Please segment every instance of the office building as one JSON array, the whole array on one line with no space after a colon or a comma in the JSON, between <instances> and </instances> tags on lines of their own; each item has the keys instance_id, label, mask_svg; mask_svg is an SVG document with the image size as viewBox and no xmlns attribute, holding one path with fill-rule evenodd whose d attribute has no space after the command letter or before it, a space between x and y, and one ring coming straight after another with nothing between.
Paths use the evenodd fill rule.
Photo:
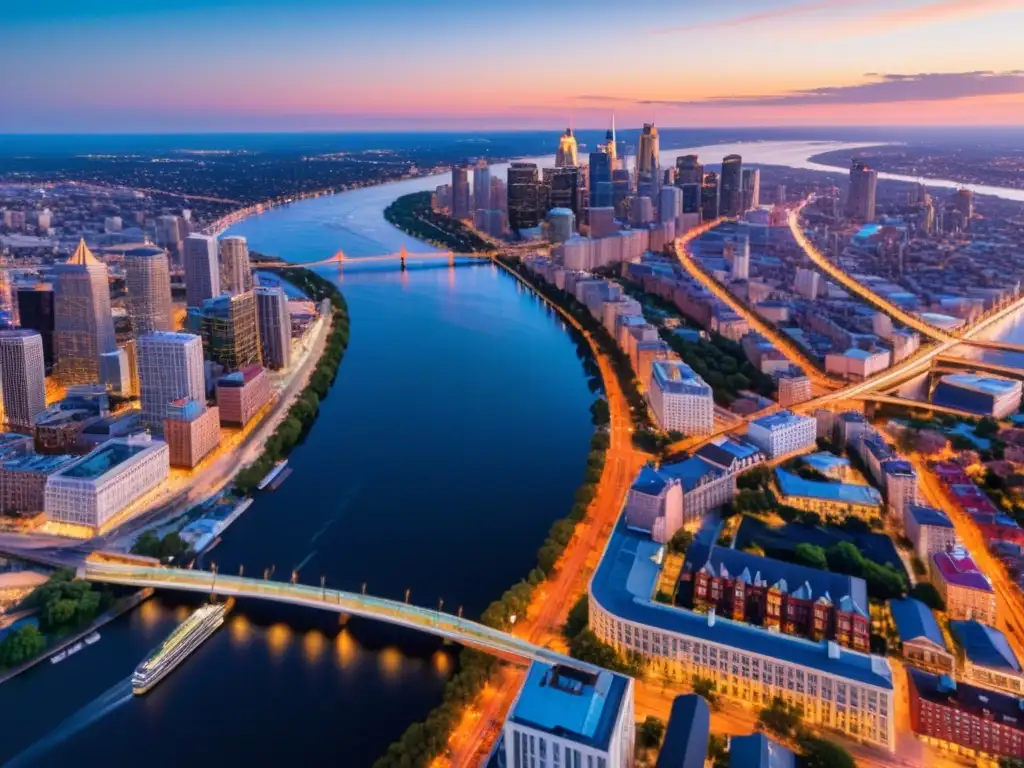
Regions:
<instances>
[{"instance_id":1,"label":"office building","mask_svg":"<svg viewBox=\"0 0 1024 768\"><path fill-rule=\"evenodd\" d=\"M911 729L931 743L938 742L947 747L966 754L1024 759L1024 710L1018 697L994 692L964 683L957 683L946 675L939 676L908 667L908 679Z\"/></svg>"},{"instance_id":2,"label":"office building","mask_svg":"<svg viewBox=\"0 0 1024 768\"><path fill-rule=\"evenodd\" d=\"M555 155L555 167L573 167L577 166L578 144L571 128L567 128L560 138L558 148Z\"/></svg>"},{"instance_id":3,"label":"office building","mask_svg":"<svg viewBox=\"0 0 1024 768\"><path fill-rule=\"evenodd\" d=\"M983 376L969 373L941 375L932 395L932 402L938 405L959 409L1000 419L1005 418L1017 411L1021 405L1022 381L988 375Z\"/></svg>"},{"instance_id":4,"label":"office building","mask_svg":"<svg viewBox=\"0 0 1024 768\"><path fill-rule=\"evenodd\" d=\"M45 508L45 486L51 475L75 461L78 457L70 455L48 455L28 454L11 458L0 462L0 511L7 513L15 512L23 516L31 516L43 512Z\"/></svg>"},{"instance_id":5,"label":"office building","mask_svg":"<svg viewBox=\"0 0 1024 768\"><path fill-rule=\"evenodd\" d=\"M485 160L481 160L474 166L473 173L473 188L472 190L474 211L479 210L493 210L496 206L492 202L491 196L492 182L489 166Z\"/></svg>"},{"instance_id":6,"label":"office building","mask_svg":"<svg viewBox=\"0 0 1024 768\"><path fill-rule=\"evenodd\" d=\"M45 366L41 334L36 331L28 329L0 330L0 383L6 424L18 429L31 429L37 416L46 409Z\"/></svg>"},{"instance_id":7,"label":"office building","mask_svg":"<svg viewBox=\"0 0 1024 768\"><path fill-rule=\"evenodd\" d=\"M34 419L34 442L36 451L40 453L55 454L72 452L76 448L78 435L85 427L109 414L109 398L106 388L99 385L69 386L66 398L51 405Z\"/></svg>"},{"instance_id":8,"label":"office building","mask_svg":"<svg viewBox=\"0 0 1024 768\"><path fill-rule=\"evenodd\" d=\"M184 398L169 403L166 410L167 416L163 424L163 435L169 447L169 462L171 466L193 468L215 449L220 439L220 416L218 406L206 407L205 402Z\"/></svg>"},{"instance_id":9,"label":"office building","mask_svg":"<svg viewBox=\"0 0 1024 768\"><path fill-rule=\"evenodd\" d=\"M723 159L721 169L719 214L725 217L739 217L743 212L743 199L742 157L738 155L728 155Z\"/></svg>"},{"instance_id":10,"label":"office building","mask_svg":"<svg viewBox=\"0 0 1024 768\"><path fill-rule=\"evenodd\" d=\"M743 207L744 211L749 211L758 208L760 204L760 168L754 168L752 169L744 169L742 173L743 193Z\"/></svg>"},{"instance_id":11,"label":"office building","mask_svg":"<svg viewBox=\"0 0 1024 768\"><path fill-rule=\"evenodd\" d=\"M540 181L538 167L535 163L513 162L508 171L507 194L509 227L514 231L537 228L541 218Z\"/></svg>"},{"instance_id":12,"label":"office building","mask_svg":"<svg viewBox=\"0 0 1024 768\"><path fill-rule=\"evenodd\" d=\"M812 396L812 387L810 379L802 370L794 366L778 372L777 377L777 398L780 406L786 408L810 400Z\"/></svg>"},{"instance_id":13,"label":"office building","mask_svg":"<svg viewBox=\"0 0 1024 768\"><path fill-rule=\"evenodd\" d=\"M252 365L220 378L216 386L216 401L220 411L220 420L222 424L243 427L266 405L270 402L273 392L269 377L260 365Z\"/></svg>"},{"instance_id":14,"label":"office building","mask_svg":"<svg viewBox=\"0 0 1024 768\"><path fill-rule=\"evenodd\" d=\"M139 390L138 377L138 369L137 342L135 338L124 340L126 341L118 348L124 352L127 364L129 383L129 389L128 394L137 395Z\"/></svg>"},{"instance_id":15,"label":"office building","mask_svg":"<svg viewBox=\"0 0 1024 768\"><path fill-rule=\"evenodd\" d=\"M658 755L656 768L704 768L707 753L710 730L710 711L708 703L702 696L695 694L684 694L676 697L673 702L662 745Z\"/></svg>"},{"instance_id":16,"label":"office building","mask_svg":"<svg viewBox=\"0 0 1024 768\"><path fill-rule=\"evenodd\" d=\"M660 223L675 222L680 218L683 212L682 199L682 190L674 186L666 186L661 189L659 200L659 217L658 219Z\"/></svg>"},{"instance_id":17,"label":"office building","mask_svg":"<svg viewBox=\"0 0 1024 768\"><path fill-rule=\"evenodd\" d=\"M243 293L252 289L253 285L253 278L246 238L239 236L228 236L220 239L219 245L220 290L234 294Z\"/></svg>"},{"instance_id":18,"label":"office building","mask_svg":"<svg viewBox=\"0 0 1024 768\"><path fill-rule=\"evenodd\" d=\"M888 604L891 616L899 637L900 645L900 655L909 663L919 668L944 674L953 674L955 667L955 659L948 646L945 637L932 612L925 604L912 598L892 599Z\"/></svg>"},{"instance_id":19,"label":"office building","mask_svg":"<svg viewBox=\"0 0 1024 768\"><path fill-rule=\"evenodd\" d=\"M157 331L171 331L173 321L169 266L167 254L163 249L147 246L127 250L124 255L124 263L128 313L131 320L133 335L138 336Z\"/></svg>"},{"instance_id":20,"label":"office building","mask_svg":"<svg viewBox=\"0 0 1024 768\"><path fill-rule=\"evenodd\" d=\"M155 234L154 241L157 246L173 251L178 251L185 236L185 228L184 223L179 217L172 215L164 215L157 217L155 223Z\"/></svg>"},{"instance_id":21,"label":"office building","mask_svg":"<svg viewBox=\"0 0 1024 768\"><path fill-rule=\"evenodd\" d=\"M589 586L589 627L599 639L612 645L619 654L637 653L652 672L675 681L690 681L694 675L711 679L725 698L742 701L754 709L766 706L778 695L802 707L806 724L834 728L892 752L895 746L895 699L891 667L885 659L845 648L832 640L814 641L719 617L714 613L702 614L677 606L659 602L654 598L668 561L663 545L621 523L615 527Z\"/></svg>"},{"instance_id":22,"label":"office building","mask_svg":"<svg viewBox=\"0 0 1024 768\"><path fill-rule=\"evenodd\" d=\"M472 217L470 188L468 167L463 164L452 165L452 179L451 183L452 199L451 209L453 218L464 220Z\"/></svg>"},{"instance_id":23,"label":"office building","mask_svg":"<svg viewBox=\"0 0 1024 768\"><path fill-rule=\"evenodd\" d=\"M813 417L796 415L790 411L782 411L759 418L751 422L748 429L747 440L757 446L771 459L797 451L814 447L816 440L816 424Z\"/></svg>"},{"instance_id":24,"label":"office building","mask_svg":"<svg viewBox=\"0 0 1024 768\"><path fill-rule=\"evenodd\" d=\"M809 480L778 467L775 471L775 478L782 503L795 508L819 514L823 518L833 517L842 520L848 517L856 517L866 521L881 516L882 508L882 498L878 491L871 486L853 483L831 482Z\"/></svg>"},{"instance_id":25,"label":"office building","mask_svg":"<svg viewBox=\"0 0 1024 768\"><path fill-rule=\"evenodd\" d=\"M605 152L592 152L589 156L589 208L609 208L613 206L612 170L612 157Z\"/></svg>"},{"instance_id":26,"label":"office building","mask_svg":"<svg viewBox=\"0 0 1024 768\"><path fill-rule=\"evenodd\" d=\"M141 438L110 440L90 453L52 474L45 486L44 503L47 518L52 521L84 526L96 531L166 480L169 474L169 450L166 442Z\"/></svg>"},{"instance_id":27,"label":"office building","mask_svg":"<svg viewBox=\"0 0 1024 768\"><path fill-rule=\"evenodd\" d=\"M183 255L186 285L186 302L189 307L202 307L205 301L220 295L221 291L218 249L217 239L212 235L191 234L184 240Z\"/></svg>"},{"instance_id":28,"label":"office building","mask_svg":"<svg viewBox=\"0 0 1024 768\"><path fill-rule=\"evenodd\" d=\"M644 182L651 184L653 196L657 196L661 180L660 159L660 143L658 129L652 124L645 123L640 134L636 162L638 189L640 184Z\"/></svg>"},{"instance_id":29,"label":"office building","mask_svg":"<svg viewBox=\"0 0 1024 768\"><path fill-rule=\"evenodd\" d=\"M167 404L182 398L205 402L203 347L201 339L193 334L169 332L156 332L139 337L138 356L141 408L144 425L159 430L167 417Z\"/></svg>"},{"instance_id":30,"label":"office building","mask_svg":"<svg viewBox=\"0 0 1024 768\"><path fill-rule=\"evenodd\" d=\"M945 602L948 616L952 619L968 620L973 619L992 625L996 625L996 598L991 582L976 566L972 558L962 550L955 552L940 552L933 555L930 569L932 582Z\"/></svg>"},{"instance_id":31,"label":"office building","mask_svg":"<svg viewBox=\"0 0 1024 768\"><path fill-rule=\"evenodd\" d=\"M948 628L957 652L957 667L960 679L985 688L1019 696L1024 695L1024 672L1018 659L1003 633L996 628L974 621L949 621Z\"/></svg>"},{"instance_id":32,"label":"office building","mask_svg":"<svg viewBox=\"0 0 1024 768\"><path fill-rule=\"evenodd\" d=\"M929 506L912 503L904 506L903 513L904 530L907 538L913 543L914 552L923 562L930 563L934 554L941 552L949 552L958 546L959 541L952 522L943 511Z\"/></svg>"},{"instance_id":33,"label":"office building","mask_svg":"<svg viewBox=\"0 0 1024 768\"><path fill-rule=\"evenodd\" d=\"M703 221L708 222L718 218L720 214L719 185L719 178L717 174L710 172L705 174L702 184L701 191L701 217Z\"/></svg>"},{"instance_id":34,"label":"office building","mask_svg":"<svg viewBox=\"0 0 1024 768\"><path fill-rule=\"evenodd\" d=\"M542 172L543 182L542 187L547 193L546 203L542 208L542 213L546 213L549 209L559 208L572 210L575 216L579 214L580 169L574 166L564 166L566 167L546 168Z\"/></svg>"},{"instance_id":35,"label":"office building","mask_svg":"<svg viewBox=\"0 0 1024 768\"><path fill-rule=\"evenodd\" d=\"M127 354L124 349L120 348L114 351L102 354L100 360L100 384L115 393L127 396L133 394L131 383Z\"/></svg>"},{"instance_id":36,"label":"office building","mask_svg":"<svg viewBox=\"0 0 1024 768\"><path fill-rule=\"evenodd\" d=\"M698 183L689 183L679 186L682 195L681 204L683 215L696 215L698 223L701 212L701 185Z\"/></svg>"},{"instance_id":37,"label":"office building","mask_svg":"<svg viewBox=\"0 0 1024 768\"><path fill-rule=\"evenodd\" d=\"M848 193L845 213L848 218L863 222L870 222L874 220L876 215L876 202L877 172L871 169L862 161L854 159L851 164Z\"/></svg>"},{"instance_id":38,"label":"office building","mask_svg":"<svg viewBox=\"0 0 1024 768\"><path fill-rule=\"evenodd\" d=\"M509 768L537 768L544 766L630 768L634 765L635 732L632 678L602 669L594 671L558 664L533 661L504 725L505 765Z\"/></svg>"},{"instance_id":39,"label":"office building","mask_svg":"<svg viewBox=\"0 0 1024 768\"><path fill-rule=\"evenodd\" d=\"M703 165L700 163L697 155L691 154L677 157L676 162L676 186L681 187L691 184L701 185L704 177L704 172Z\"/></svg>"},{"instance_id":40,"label":"office building","mask_svg":"<svg viewBox=\"0 0 1024 768\"><path fill-rule=\"evenodd\" d=\"M205 301L198 317L203 344L204 357L222 366L228 371L234 371L250 365L259 365L261 361L256 297L253 291L235 295L223 295Z\"/></svg>"},{"instance_id":41,"label":"office building","mask_svg":"<svg viewBox=\"0 0 1024 768\"><path fill-rule=\"evenodd\" d=\"M548 219L549 239L552 243L563 243L573 237L575 228L575 217L572 210L565 208L553 208L548 212L547 221Z\"/></svg>"},{"instance_id":42,"label":"office building","mask_svg":"<svg viewBox=\"0 0 1024 768\"><path fill-rule=\"evenodd\" d=\"M648 398L659 426L666 431L677 431L687 435L711 434L714 424L714 406L712 389L690 367L679 361L658 360L652 366L652 374L648 389Z\"/></svg>"},{"instance_id":43,"label":"office building","mask_svg":"<svg viewBox=\"0 0 1024 768\"><path fill-rule=\"evenodd\" d=\"M74 254L66 263L56 266L54 301L54 345L58 375L65 386L99 382L100 354L116 350L107 266L94 257L82 240Z\"/></svg>"},{"instance_id":44,"label":"office building","mask_svg":"<svg viewBox=\"0 0 1024 768\"><path fill-rule=\"evenodd\" d=\"M616 212L616 216L623 219L627 218L629 213L629 200L632 193L632 179L629 171L622 168L615 168L612 172L612 184L613 206Z\"/></svg>"},{"instance_id":45,"label":"office building","mask_svg":"<svg viewBox=\"0 0 1024 768\"><path fill-rule=\"evenodd\" d=\"M291 324L287 296L281 287L257 287L254 292L256 298L259 340L262 360L266 368L279 369L287 368L291 361Z\"/></svg>"},{"instance_id":46,"label":"office building","mask_svg":"<svg viewBox=\"0 0 1024 768\"><path fill-rule=\"evenodd\" d=\"M34 330L40 333L43 347L45 369L48 372L52 370L55 360L54 356L55 306L53 286L47 283L37 283L32 285L17 285L17 304L20 327Z\"/></svg>"}]
</instances>

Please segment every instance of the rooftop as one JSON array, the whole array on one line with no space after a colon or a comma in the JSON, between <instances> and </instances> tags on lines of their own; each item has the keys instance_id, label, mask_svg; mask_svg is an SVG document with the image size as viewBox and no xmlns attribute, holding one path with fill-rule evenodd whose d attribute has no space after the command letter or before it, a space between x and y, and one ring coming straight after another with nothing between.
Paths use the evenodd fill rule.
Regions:
<instances>
[{"instance_id":1,"label":"rooftop","mask_svg":"<svg viewBox=\"0 0 1024 768\"><path fill-rule=\"evenodd\" d=\"M757 419L752 422L760 427L769 431L774 431L778 429L782 429L809 419L813 422L813 418L809 417L798 416L791 411L784 410L776 413L770 414Z\"/></svg>"},{"instance_id":2,"label":"rooftop","mask_svg":"<svg viewBox=\"0 0 1024 768\"><path fill-rule=\"evenodd\" d=\"M1004 378L992 376L984 376L965 373L963 374L948 374L941 377L941 381L948 384L975 391L995 397L1021 391L1021 382Z\"/></svg>"},{"instance_id":3,"label":"rooftop","mask_svg":"<svg viewBox=\"0 0 1024 768\"><path fill-rule=\"evenodd\" d=\"M889 459L881 463L881 468L884 473L890 475L916 476L916 472L910 462L902 459Z\"/></svg>"},{"instance_id":4,"label":"rooftop","mask_svg":"<svg viewBox=\"0 0 1024 768\"><path fill-rule=\"evenodd\" d=\"M843 457L838 456L826 451L811 454L801 457L803 463L825 474L839 468L845 468L850 466L849 460Z\"/></svg>"},{"instance_id":5,"label":"rooftop","mask_svg":"<svg viewBox=\"0 0 1024 768\"><path fill-rule=\"evenodd\" d=\"M907 510L919 526L930 526L948 528L954 527L947 515L942 511L933 507L915 504L911 504L907 506Z\"/></svg>"},{"instance_id":6,"label":"rooftop","mask_svg":"<svg viewBox=\"0 0 1024 768\"><path fill-rule=\"evenodd\" d=\"M3 461L0 465L4 471L30 472L50 474L75 461L78 457L71 455L52 455L28 454Z\"/></svg>"},{"instance_id":7,"label":"rooftop","mask_svg":"<svg viewBox=\"0 0 1024 768\"><path fill-rule=\"evenodd\" d=\"M241 387L257 378L264 370L262 366L258 365L251 365L220 378L217 382L217 387Z\"/></svg>"},{"instance_id":8,"label":"rooftop","mask_svg":"<svg viewBox=\"0 0 1024 768\"><path fill-rule=\"evenodd\" d=\"M597 673L580 671L567 666L533 662L509 717L511 721L595 748L607 748L629 681L622 676L603 669Z\"/></svg>"},{"instance_id":9,"label":"rooftop","mask_svg":"<svg viewBox=\"0 0 1024 768\"><path fill-rule=\"evenodd\" d=\"M698 486L703 479L707 477L711 478L720 477L724 471L714 466L697 455L680 462L662 466L661 471L665 477L679 480L683 487L684 492L689 491Z\"/></svg>"},{"instance_id":10,"label":"rooftop","mask_svg":"<svg viewBox=\"0 0 1024 768\"><path fill-rule=\"evenodd\" d=\"M1021 674L1021 666L1003 633L992 627L976 621L949 621L949 630L957 646L962 649L966 658L974 664L1012 674Z\"/></svg>"},{"instance_id":11,"label":"rooftop","mask_svg":"<svg viewBox=\"0 0 1024 768\"><path fill-rule=\"evenodd\" d=\"M828 501L866 506L881 506L882 501L880 493L870 486L845 483L808 480L778 467L775 471L777 484L783 496L792 496L818 499Z\"/></svg>"},{"instance_id":12,"label":"rooftop","mask_svg":"<svg viewBox=\"0 0 1024 768\"><path fill-rule=\"evenodd\" d=\"M59 473L61 477L92 480L98 479L111 472L135 456L152 447L154 442L134 442L116 439L104 443L90 453L80 459Z\"/></svg>"},{"instance_id":13,"label":"rooftop","mask_svg":"<svg viewBox=\"0 0 1024 768\"><path fill-rule=\"evenodd\" d=\"M947 583L967 588L988 592L992 592L992 586L987 577L979 571L969 555L963 554L940 552L932 556L935 565L942 577Z\"/></svg>"},{"instance_id":14,"label":"rooftop","mask_svg":"<svg viewBox=\"0 0 1024 768\"><path fill-rule=\"evenodd\" d=\"M790 750L761 733L754 733L744 736L733 736L729 742L729 762L730 768L794 768L796 759L794 753Z\"/></svg>"},{"instance_id":15,"label":"rooftop","mask_svg":"<svg viewBox=\"0 0 1024 768\"><path fill-rule=\"evenodd\" d=\"M972 685L954 682L949 677L930 674L912 667L907 667L909 685L917 690L919 696L923 699L983 718L993 720L998 723L1019 730L1024 730L1024 701L1011 695L999 693Z\"/></svg>"},{"instance_id":16,"label":"rooftop","mask_svg":"<svg viewBox=\"0 0 1024 768\"><path fill-rule=\"evenodd\" d=\"M944 636L931 610L918 600L911 598L889 600L889 607L901 641L905 642L923 639L944 650L948 650Z\"/></svg>"},{"instance_id":17,"label":"rooftop","mask_svg":"<svg viewBox=\"0 0 1024 768\"><path fill-rule=\"evenodd\" d=\"M792 664L825 672L887 690L892 690L892 672L886 659L840 647L836 658L830 658L826 641L815 642L798 637L770 632L755 626L718 617L713 626L709 626L708 617L685 609L654 602L651 598L660 573L663 548L645 535L628 529L621 521L616 527L591 582L591 598L603 609L624 620Z\"/></svg>"},{"instance_id":18,"label":"rooftop","mask_svg":"<svg viewBox=\"0 0 1024 768\"><path fill-rule=\"evenodd\" d=\"M652 368L653 377L658 383L662 391L678 394L711 395L711 388L686 364L678 361L666 360L654 361Z\"/></svg>"},{"instance_id":19,"label":"rooftop","mask_svg":"<svg viewBox=\"0 0 1024 768\"><path fill-rule=\"evenodd\" d=\"M657 768L703 768L707 751L710 725L710 712L707 700L696 694L679 695L674 699L662 746L658 756Z\"/></svg>"}]
</instances>

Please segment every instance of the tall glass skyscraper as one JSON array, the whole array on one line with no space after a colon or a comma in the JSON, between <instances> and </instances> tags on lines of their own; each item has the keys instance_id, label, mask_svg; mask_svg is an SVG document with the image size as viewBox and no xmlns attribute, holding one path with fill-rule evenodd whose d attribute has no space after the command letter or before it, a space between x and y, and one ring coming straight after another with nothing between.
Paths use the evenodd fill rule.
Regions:
<instances>
[{"instance_id":1,"label":"tall glass skyscraper","mask_svg":"<svg viewBox=\"0 0 1024 768\"><path fill-rule=\"evenodd\" d=\"M54 333L55 351L59 378L66 385L97 383L100 377L100 355L116 350L107 267L92 254L82 240L74 254L67 262L56 267Z\"/></svg>"},{"instance_id":2,"label":"tall glass skyscraper","mask_svg":"<svg viewBox=\"0 0 1024 768\"><path fill-rule=\"evenodd\" d=\"M613 159L611 155L606 152L592 152L589 156L589 186L590 194L589 207L595 208L600 207L609 207L613 205L612 171Z\"/></svg>"},{"instance_id":3,"label":"tall glass skyscraper","mask_svg":"<svg viewBox=\"0 0 1024 768\"><path fill-rule=\"evenodd\" d=\"M201 307L206 300L220 295L220 272L217 240L213 235L190 234L185 240L183 248L186 286L186 302L189 307Z\"/></svg>"},{"instance_id":4,"label":"tall glass skyscraper","mask_svg":"<svg viewBox=\"0 0 1024 768\"><path fill-rule=\"evenodd\" d=\"M723 159L721 173L719 200L719 214L726 217L739 217L743 212L742 158L738 155L728 155Z\"/></svg>"},{"instance_id":5,"label":"tall glass skyscraper","mask_svg":"<svg viewBox=\"0 0 1024 768\"><path fill-rule=\"evenodd\" d=\"M138 336L156 331L172 331L172 304L168 258L164 250L154 246L143 246L127 251L124 255L124 262L128 310L134 336Z\"/></svg>"},{"instance_id":6,"label":"tall glass skyscraper","mask_svg":"<svg viewBox=\"0 0 1024 768\"><path fill-rule=\"evenodd\" d=\"M54 312L55 303L53 286L47 283L39 283L29 286L22 285L17 287L17 295L19 322L21 327L35 330L41 333L45 367L48 373L53 367L55 358L53 340L55 327Z\"/></svg>"},{"instance_id":7,"label":"tall glass skyscraper","mask_svg":"<svg viewBox=\"0 0 1024 768\"><path fill-rule=\"evenodd\" d=\"M535 163L513 162L508 171L507 192L509 227L514 231L539 227L541 214L540 203L540 181L538 167Z\"/></svg>"}]
</instances>

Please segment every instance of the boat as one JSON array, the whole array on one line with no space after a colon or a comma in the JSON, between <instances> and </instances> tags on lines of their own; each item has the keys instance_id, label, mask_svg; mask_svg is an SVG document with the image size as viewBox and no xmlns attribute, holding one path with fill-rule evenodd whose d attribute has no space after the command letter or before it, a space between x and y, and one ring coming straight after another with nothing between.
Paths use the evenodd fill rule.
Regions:
<instances>
[{"instance_id":1,"label":"boat","mask_svg":"<svg viewBox=\"0 0 1024 768\"><path fill-rule=\"evenodd\" d=\"M52 664L56 664L64 660L68 656L67 651L63 650L49 658Z\"/></svg>"},{"instance_id":2,"label":"boat","mask_svg":"<svg viewBox=\"0 0 1024 768\"><path fill-rule=\"evenodd\" d=\"M84 644L80 641L74 644L68 648L66 652L68 656L72 655L77 653L84 648Z\"/></svg>"},{"instance_id":3,"label":"boat","mask_svg":"<svg viewBox=\"0 0 1024 768\"><path fill-rule=\"evenodd\" d=\"M87 645L91 645L99 641L101 637L99 633L94 631L83 640Z\"/></svg>"},{"instance_id":4,"label":"boat","mask_svg":"<svg viewBox=\"0 0 1024 768\"><path fill-rule=\"evenodd\" d=\"M288 463L288 459L282 459L277 461L274 466L260 482L257 486L258 490L264 490L284 469Z\"/></svg>"},{"instance_id":5,"label":"boat","mask_svg":"<svg viewBox=\"0 0 1024 768\"><path fill-rule=\"evenodd\" d=\"M269 490L274 491L284 482L293 471L290 467L281 472L278 476L269 486Z\"/></svg>"},{"instance_id":6,"label":"boat","mask_svg":"<svg viewBox=\"0 0 1024 768\"><path fill-rule=\"evenodd\" d=\"M137 667L132 677L132 690L135 695L145 694L176 667L217 629L223 624L227 606L223 604L207 604L198 609L172 632L170 636L146 659Z\"/></svg>"}]
</instances>

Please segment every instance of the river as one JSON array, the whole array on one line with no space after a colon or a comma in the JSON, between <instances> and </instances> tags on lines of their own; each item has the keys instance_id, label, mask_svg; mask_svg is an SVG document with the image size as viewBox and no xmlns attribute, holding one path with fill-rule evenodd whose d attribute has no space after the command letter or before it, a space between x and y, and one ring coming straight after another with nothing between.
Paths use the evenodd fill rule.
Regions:
<instances>
[{"instance_id":1,"label":"river","mask_svg":"<svg viewBox=\"0 0 1024 768\"><path fill-rule=\"evenodd\" d=\"M490 265L460 266L416 265L402 273L387 265L321 270L339 280L353 316L351 343L336 382L305 442L292 455L293 474L278 491L261 495L209 556L223 572L258 574L270 566L280 578L296 568L302 581L329 585L401 598L409 587L412 601L477 615L502 590L526 574L551 522L567 513L585 466L591 398L571 340L558 319L514 280ZM133 698L126 682L133 668L198 602L161 595L103 629L101 641L58 665L44 664L0 687L0 762L21 765L111 764L188 765L325 763L359 767L371 764L409 723L422 718L439 702L458 650L427 637L361 620L340 627L337 616L269 604L240 603L224 627L147 697ZM305 201L248 219L228 231L248 237L251 248L297 262L318 260L341 249L351 257L429 248L386 224L382 208L401 194L436 187L445 177L421 178ZM747 162L805 167L811 154L864 145L828 142L766 142L665 150L663 164L691 150L710 160L738 151Z\"/></svg>"}]
</instances>

